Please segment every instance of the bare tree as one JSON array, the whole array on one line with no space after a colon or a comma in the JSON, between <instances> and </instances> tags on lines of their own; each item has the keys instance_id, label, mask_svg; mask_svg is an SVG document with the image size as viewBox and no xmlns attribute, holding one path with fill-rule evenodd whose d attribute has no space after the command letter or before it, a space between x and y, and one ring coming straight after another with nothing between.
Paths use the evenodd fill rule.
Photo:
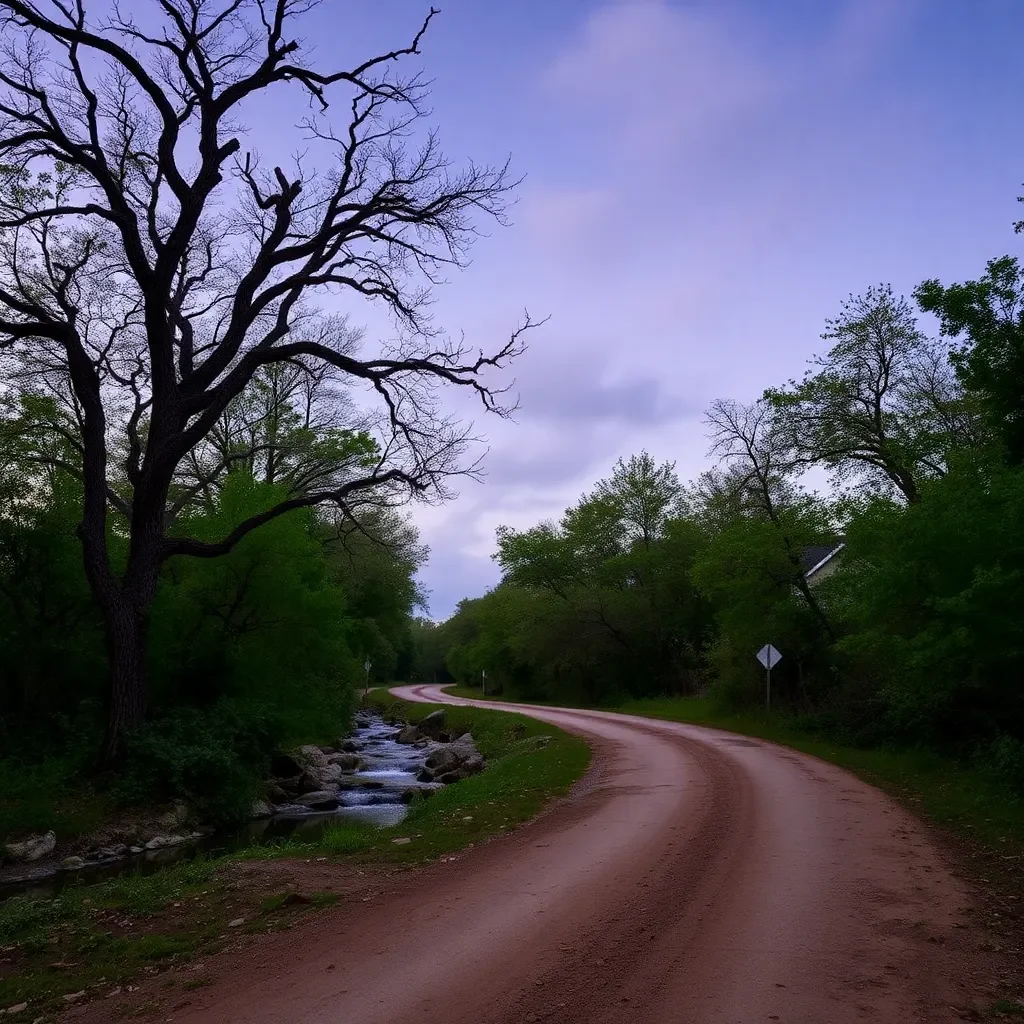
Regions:
<instances>
[{"instance_id":1,"label":"bare tree","mask_svg":"<svg viewBox=\"0 0 1024 1024\"><path fill-rule=\"evenodd\" d=\"M265 522L301 506L345 506L361 494L442 496L450 476L464 471L468 431L442 411L439 387L471 388L488 411L508 412L485 372L502 367L522 350L524 323L489 355L443 339L429 318L429 292L448 267L461 267L477 230L477 214L501 221L512 183L505 167L450 168L432 131L418 134L426 85L417 75L402 79L394 69L418 50L434 9L407 45L345 69L319 69L294 32L317 0L160 0L107 7L94 18L85 0L0 0L0 342L24 385L31 376L68 396L64 429L76 455L85 493L81 535L87 576L106 623L111 668L108 755L146 713L145 630L161 564L173 556L220 556ZM297 362L330 365L379 403L384 425L372 463L304 489L210 543L167 531L185 460L206 446L226 414L262 371ZM245 141L244 119L271 92L292 95L302 113L295 140L307 149L287 166L264 167ZM394 313L397 340L361 355L334 317L321 315L318 299L330 294L372 299ZM108 515L119 515L129 543L124 571L114 568L107 547Z\"/></svg>"},{"instance_id":2,"label":"bare tree","mask_svg":"<svg viewBox=\"0 0 1024 1024\"><path fill-rule=\"evenodd\" d=\"M769 520L778 531L791 572L791 581L830 638L834 633L830 620L808 584L802 565L802 547L793 540L786 512L798 504L800 495L791 478L797 462L787 437L771 404L763 399L751 405L744 405L732 400L716 400L704 416L711 442L709 453L721 461L724 471L713 478L704 480L704 490L729 490L723 502L745 514L757 515Z\"/></svg>"}]
</instances>

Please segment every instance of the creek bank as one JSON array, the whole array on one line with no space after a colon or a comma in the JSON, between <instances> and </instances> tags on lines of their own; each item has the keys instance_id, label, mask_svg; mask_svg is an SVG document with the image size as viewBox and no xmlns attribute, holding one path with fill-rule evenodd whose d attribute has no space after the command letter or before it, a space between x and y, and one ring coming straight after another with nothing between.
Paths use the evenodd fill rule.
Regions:
<instances>
[{"instance_id":1,"label":"creek bank","mask_svg":"<svg viewBox=\"0 0 1024 1024\"><path fill-rule=\"evenodd\" d=\"M411 802L483 769L485 763L469 733L453 737L447 730L443 710L416 726L390 722L376 714L360 710L355 717L353 732L335 747L306 745L274 756L263 797L254 802L248 823L230 830L198 826L188 806L179 802L163 815L139 816L108 824L91 834L60 844L52 832L0 847L6 866L0 866L0 899L43 884L61 886L69 881L98 881L128 871L153 871L199 852L222 853L288 837L312 839L340 817L383 827L397 825L405 816Z\"/></svg>"}]
</instances>

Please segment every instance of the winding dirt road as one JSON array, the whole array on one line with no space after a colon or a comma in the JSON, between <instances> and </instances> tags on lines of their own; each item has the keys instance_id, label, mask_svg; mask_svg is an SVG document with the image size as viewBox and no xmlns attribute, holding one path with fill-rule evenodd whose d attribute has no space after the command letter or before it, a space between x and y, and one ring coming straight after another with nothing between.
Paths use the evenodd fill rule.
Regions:
<instances>
[{"instance_id":1,"label":"winding dirt road","mask_svg":"<svg viewBox=\"0 0 1024 1024\"><path fill-rule=\"evenodd\" d=\"M172 1019L190 1024L562 1024L747 1024L760 1021L805 1024L958 1020L978 980L967 957L970 896L948 870L918 823L882 794L835 767L777 746L709 729L600 712L517 706L517 710L587 737L594 747L594 766L576 790L553 810L506 838L483 844L452 863L432 864L366 904L358 902L320 916L300 933L278 937L277 955L233 972L201 995L201 1004ZM394 691L407 699L465 704L433 687L408 687Z\"/></svg>"}]
</instances>

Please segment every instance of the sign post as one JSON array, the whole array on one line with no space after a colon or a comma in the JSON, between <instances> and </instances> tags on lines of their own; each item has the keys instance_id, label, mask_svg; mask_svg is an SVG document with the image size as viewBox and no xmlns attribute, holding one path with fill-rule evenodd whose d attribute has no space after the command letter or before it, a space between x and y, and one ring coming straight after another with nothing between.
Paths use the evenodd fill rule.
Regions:
<instances>
[{"instance_id":1,"label":"sign post","mask_svg":"<svg viewBox=\"0 0 1024 1024\"><path fill-rule=\"evenodd\" d=\"M486 675L487 677L486 669L481 671L482 681L482 695L486 697Z\"/></svg>"},{"instance_id":2,"label":"sign post","mask_svg":"<svg viewBox=\"0 0 1024 1024\"><path fill-rule=\"evenodd\" d=\"M372 666L371 662L368 657L364 663L364 668L366 675L364 689L364 696L368 695L368 683L370 670Z\"/></svg>"},{"instance_id":3,"label":"sign post","mask_svg":"<svg viewBox=\"0 0 1024 1024\"><path fill-rule=\"evenodd\" d=\"M779 663L782 657L780 653L771 643L765 645L757 652L756 656L758 660L766 670L766 710L770 710L770 698L771 692L770 688L772 668Z\"/></svg>"}]
</instances>

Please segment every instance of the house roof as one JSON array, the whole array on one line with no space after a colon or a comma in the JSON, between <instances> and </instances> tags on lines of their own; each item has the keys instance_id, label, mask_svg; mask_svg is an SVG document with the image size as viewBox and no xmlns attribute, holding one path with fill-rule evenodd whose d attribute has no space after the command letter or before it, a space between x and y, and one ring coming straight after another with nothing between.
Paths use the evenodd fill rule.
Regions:
<instances>
[{"instance_id":1,"label":"house roof","mask_svg":"<svg viewBox=\"0 0 1024 1024\"><path fill-rule=\"evenodd\" d=\"M822 545L813 545L804 549L801 554L801 564L805 578L809 578L817 572L845 547L845 538L837 538L833 543Z\"/></svg>"}]
</instances>

